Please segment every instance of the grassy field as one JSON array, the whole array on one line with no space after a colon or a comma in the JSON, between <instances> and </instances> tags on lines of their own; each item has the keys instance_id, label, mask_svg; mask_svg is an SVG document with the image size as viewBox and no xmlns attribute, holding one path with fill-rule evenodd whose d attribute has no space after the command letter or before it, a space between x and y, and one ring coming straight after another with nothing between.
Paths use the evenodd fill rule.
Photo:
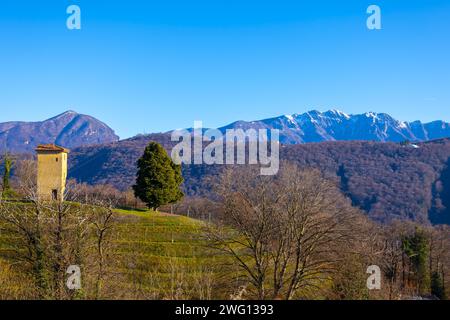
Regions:
<instances>
[{"instance_id":1,"label":"grassy field","mask_svg":"<svg viewBox=\"0 0 450 320\"><path fill-rule=\"evenodd\" d=\"M162 213L152 212L117 210L119 222L117 228L114 253L118 256L114 259L121 262L120 274L127 275L123 285L135 287L132 291L144 298L173 299L193 298L202 299L220 297L220 293L213 287L214 279L220 278L219 268L224 259L207 247L202 235L203 223L186 217Z\"/></svg>"},{"instance_id":2,"label":"grassy field","mask_svg":"<svg viewBox=\"0 0 450 320\"><path fill-rule=\"evenodd\" d=\"M108 252L107 278L103 296L107 299L217 299L229 297L230 279L224 279L224 265L229 263L228 258L222 256L216 251L207 247L207 243L202 235L203 222L186 217L158 212L127 210L116 209L116 221L112 235L111 246ZM7 257L8 248L5 246L4 235L0 235L0 263L3 257Z\"/></svg>"}]
</instances>

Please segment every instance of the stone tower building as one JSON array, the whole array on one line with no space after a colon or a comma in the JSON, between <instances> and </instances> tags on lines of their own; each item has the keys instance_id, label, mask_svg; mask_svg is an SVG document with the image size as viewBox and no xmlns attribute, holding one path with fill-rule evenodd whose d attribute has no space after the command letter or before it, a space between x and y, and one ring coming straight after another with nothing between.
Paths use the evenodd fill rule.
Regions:
<instances>
[{"instance_id":1,"label":"stone tower building","mask_svg":"<svg viewBox=\"0 0 450 320\"><path fill-rule=\"evenodd\" d=\"M67 163L69 150L53 144L47 144L45 145L39 145L36 149L38 162L37 185L37 192L38 196L41 200L48 201L54 200L57 201L63 201L65 192L68 168Z\"/></svg>"}]
</instances>

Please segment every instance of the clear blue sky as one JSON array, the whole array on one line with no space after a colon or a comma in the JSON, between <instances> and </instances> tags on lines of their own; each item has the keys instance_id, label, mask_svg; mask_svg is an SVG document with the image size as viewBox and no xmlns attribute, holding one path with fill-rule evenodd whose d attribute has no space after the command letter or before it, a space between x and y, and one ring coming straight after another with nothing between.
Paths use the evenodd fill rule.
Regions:
<instances>
[{"instance_id":1,"label":"clear blue sky","mask_svg":"<svg viewBox=\"0 0 450 320\"><path fill-rule=\"evenodd\" d=\"M37 1L1 0L0 5L0 122L15 120L42 120L69 109L95 116L113 127L122 138L145 132L156 132L192 126L194 120L203 120L206 127L217 127L236 120L253 120L316 109L323 110L335 108L351 113L370 111L386 112L402 120L450 120L450 0L342 0L338 1L310 0L306 1L260 0L101 0L45 0ZM383 30L370 32L366 27L366 9L371 3L381 6ZM80 5L82 12L82 30L70 32L66 27L66 8L72 4Z\"/></svg>"}]
</instances>

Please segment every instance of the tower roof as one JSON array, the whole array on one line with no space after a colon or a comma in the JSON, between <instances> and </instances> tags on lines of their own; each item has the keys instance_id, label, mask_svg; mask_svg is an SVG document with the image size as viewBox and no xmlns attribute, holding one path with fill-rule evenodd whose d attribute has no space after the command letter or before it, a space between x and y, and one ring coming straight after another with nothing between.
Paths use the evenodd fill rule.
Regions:
<instances>
[{"instance_id":1,"label":"tower roof","mask_svg":"<svg viewBox=\"0 0 450 320\"><path fill-rule=\"evenodd\" d=\"M55 145L56 144L39 144L35 150L37 152L54 152L65 153L69 153L69 150L63 147Z\"/></svg>"}]
</instances>

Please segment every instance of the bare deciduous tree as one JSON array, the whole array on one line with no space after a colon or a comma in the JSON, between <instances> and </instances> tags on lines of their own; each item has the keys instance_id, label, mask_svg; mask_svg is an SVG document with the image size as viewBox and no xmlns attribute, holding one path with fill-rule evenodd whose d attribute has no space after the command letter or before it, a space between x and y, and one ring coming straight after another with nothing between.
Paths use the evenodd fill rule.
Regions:
<instances>
[{"instance_id":1,"label":"bare deciduous tree","mask_svg":"<svg viewBox=\"0 0 450 320\"><path fill-rule=\"evenodd\" d=\"M326 179L316 170L301 170L293 165L285 163L278 177L269 177L259 176L257 171L247 168L243 170L225 172L220 190L224 206L221 226L209 226L207 234L215 247L232 256L239 265L253 288L258 299L274 298L293 299L307 295L310 289L319 288L319 284L334 271L334 263L339 257L338 249L351 238L352 222L357 212L339 191L335 183Z\"/></svg>"}]
</instances>

